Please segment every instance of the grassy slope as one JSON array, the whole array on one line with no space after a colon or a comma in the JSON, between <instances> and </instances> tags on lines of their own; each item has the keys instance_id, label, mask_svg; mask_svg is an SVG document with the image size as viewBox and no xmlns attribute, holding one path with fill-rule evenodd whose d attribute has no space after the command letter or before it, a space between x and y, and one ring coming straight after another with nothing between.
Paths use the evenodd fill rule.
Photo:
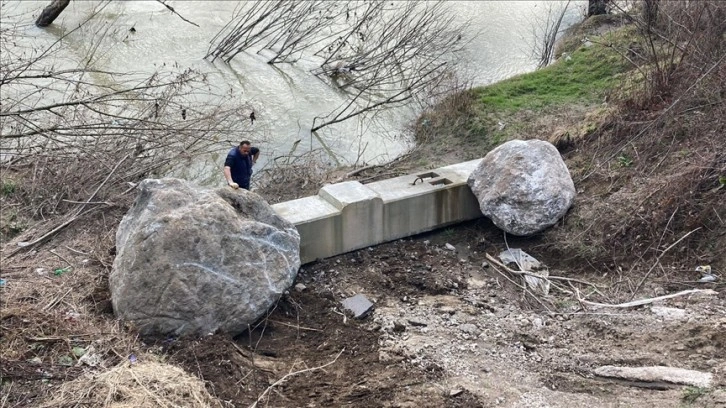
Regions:
<instances>
[{"instance_id":1,"label":"grassy slope","mask_svg":"<svg viewBox=\"0 0 726 408\"><path fill-rule=\"evenodd\" d=\"M474 93L482 110L497 111L510 114L522 109L542 109L572 104L595 104L601 101L605 94L618 84L619 75L630 68L614 50L593 44L588 47L583 46L568 54L552 65L534 72L515 77L490 86L475 89Z\"/></svg>"}]
</instances>

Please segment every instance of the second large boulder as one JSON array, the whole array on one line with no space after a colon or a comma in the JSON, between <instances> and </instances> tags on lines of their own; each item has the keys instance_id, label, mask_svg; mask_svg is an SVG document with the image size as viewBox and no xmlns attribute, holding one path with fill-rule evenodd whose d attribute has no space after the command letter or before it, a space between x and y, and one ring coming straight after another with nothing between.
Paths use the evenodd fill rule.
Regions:
<instances>
[{"instance_id":1,"label":"second large boulder","mask_svg":"<svg viewBox=\"0 0 726 408\"><path fill-rule=\"evenodd\" d=\"M117 253L109 280L113 308L118 317L134 323L143 335L201 335L219 331L234 334L240 333L267 311L293 282L300 265L299 249L300 237L294 225L278 216L260 196L244 190L220 189L214 190L204 189L182 180L167 178L145 180L139 184L139 196L120 224L116 238Z\"/></svg>"},{"instance_id":2,"label":"second large boulder","mask_svg":"<svg viewBox=\"0 0 726 408\"><path fill-rule=\"evenodd\" d=\"M557 149L550 143L539 140L512 140L501 145L489 152L468 179L468 184L479 201L482 213L491 219L496 226L510 234L524 236L537 233L553 225L564 216L573 203L576 193L575 187L569 172Z\"/></svg>"}]
</instances>

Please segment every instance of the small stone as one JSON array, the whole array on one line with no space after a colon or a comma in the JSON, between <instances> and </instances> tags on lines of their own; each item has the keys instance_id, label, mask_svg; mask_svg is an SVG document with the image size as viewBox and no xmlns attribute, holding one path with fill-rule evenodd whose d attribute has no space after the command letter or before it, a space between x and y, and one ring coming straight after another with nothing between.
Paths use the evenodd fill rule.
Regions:
<instances>
[{"instance_id":1,"label":"small stone","mask_svg":"<svg viewBox=\"0 0 726 408\"><path fill-rule=\"evenodd\" d=\"M660 306L651 306L651 312L665 320L675 320L682 319L686 317L686 310L684 309L670 307Z\"/></svg>"},{"instance_id":2,"label":"small stone","mask_svg":"<svg viewBox=\"0 0 726 408\"><path fill-rule=\"evenodd\" d=\"M455 397L463 393L463 390L461 389L453 389L449 392L449 396L451 397Z\"/></svg>"},{"instance_id":3,"label":"small stone","mask_svg":"<svg viewBox=\"0 0 726 408\"><path fill-rule=\"evenodd\" d=\"M403 324L399 322L394 322L393 327L393 331L397 333L401 333L405 331L406 330L406 326Z\"/></svg>"},{"instance_id":4,"label":"small stone","mask_svg":"<svg viewBox=\"0 0 726 408\"><path fill-rule=\"evenodd\" d=\"M299 283L294 286L294 287L297 292L302 292L307 289L307 286L302 283Z\"/></svg>"},{"instance_id":5,"label":"small stone","mask_svg":"<svg viewBox=\"0 0 726 408\"><path fill-rule=\"evenodd\" d=\"M456 249L452 244L448 243L446 243L445 246L446 249L455 253Z\"/></svg>"},{"instance_id":6,"label":"small stone","mask_svg":"<svg viewBox=\"0 0 726 408\"><path fill-rule=\"evenodd\" d=\"M420 327L426 327L427 325L428 324L421 321L412 319L409 319L408 322L411 326Z\"/></svg>"},{"instance_id":7,"label":"small stone","mask_svg":"<svg viewBox=\"0 0 726 408\"><path fill-rule=\"evenodd\" d=\"M468 323L459 326L459 330L460 330L465 333L470 334L475 334L479 331L476 325Z\"/></svg>"},{"instance_id":8,"label":"small stone","mask_svg":"<svg viewBox=\"0 0 726 408\"><path fill-rule=\"evenodd\" d=\"M343 307L353 313L355 319L360 319L366 316L370 311L373 307L373 303L368 300L365 296L361 294L356 295L343 300L342 303Z\"/></svg>"}]
</instances>

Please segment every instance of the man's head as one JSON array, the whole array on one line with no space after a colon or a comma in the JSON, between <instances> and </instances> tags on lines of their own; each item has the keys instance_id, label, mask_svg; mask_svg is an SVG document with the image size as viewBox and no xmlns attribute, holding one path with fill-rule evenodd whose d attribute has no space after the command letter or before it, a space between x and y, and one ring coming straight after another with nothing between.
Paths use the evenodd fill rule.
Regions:
<instances>
[{"instance_id":1,"label":"man's head","mask_svg":"<svg viewBox=\"0 0 726 408\"><path fill-rule=\"evenodd\" d=\"M240 152L243 156L245 156L249 154L251 148L251 144L249 141L245 140L240 143L238 148Z\"/></svg>"}]
</instances>

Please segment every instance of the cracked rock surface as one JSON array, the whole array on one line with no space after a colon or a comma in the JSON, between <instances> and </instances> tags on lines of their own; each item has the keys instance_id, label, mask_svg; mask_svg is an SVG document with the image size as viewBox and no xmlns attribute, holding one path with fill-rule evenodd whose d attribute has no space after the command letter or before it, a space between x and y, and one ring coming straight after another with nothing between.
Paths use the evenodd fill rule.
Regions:
<instances>
[{"instance_id":1,"label":"cracked rock surface","mask_svg":"<svg viewBox=\"0 0 726 408\"><path fill-rule=\"evenodd\" d=\"M243 190L219 189L204 189L179 179L145 179L139 186L139 196L120 224L116 237L117 254L109 280L113 307L117 316L136 325L143 335L200 335L218 332L238 334L265 313L293 283L300 265L298 232L292 224L278 216L259 195Z\"/></svg>"}]
</instances>

